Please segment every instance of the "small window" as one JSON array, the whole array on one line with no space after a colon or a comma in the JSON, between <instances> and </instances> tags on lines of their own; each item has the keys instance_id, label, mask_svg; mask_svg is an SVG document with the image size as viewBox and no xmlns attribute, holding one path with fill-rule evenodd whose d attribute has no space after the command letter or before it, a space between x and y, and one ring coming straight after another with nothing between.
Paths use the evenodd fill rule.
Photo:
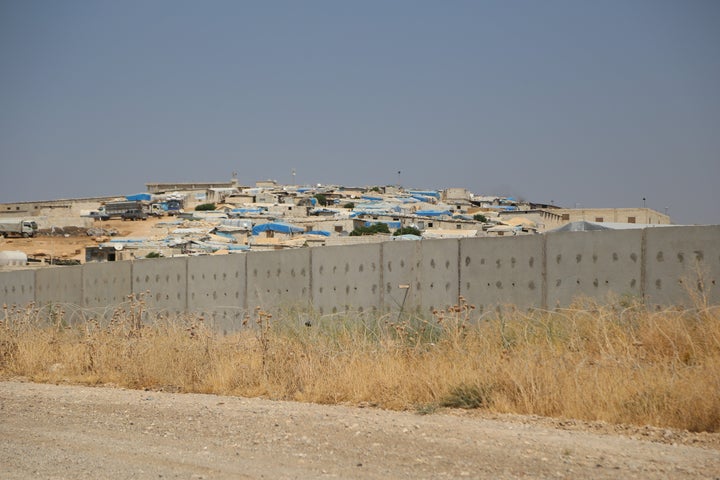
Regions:
<instances>
[{"instance_id":1,"label":"small window","mask_svg":"<svg viewBox=\"0 0 720 480\"><path fill-rule=\"evenodd\" d=\"M343 232L343 226L341 225L337 225L335 226L334 227L334 231L338 233Z\"/></svg>"},{"instance_id":2,"label":"small window","mask_svg":"<svg viewBox=\"0 0 720 480\"><path fill-rule=\"evenodd\" d=\"M462 229L462 225L460 224L456 224L456 229Z\"/></svg>"},{"instance_id":3,"label":"small window","mask_svg":"<svg viewBox=\"0 0 720 480\"><path fill-rule=\"evenodd\" d=\"M632 216L633 217L628 217L627 222L630 223L636 223L636 217Z\"/></svg>"},{"instance_id":4,"label":"small window","mask_svg":"<svg viewBox=\"0 0 720 480\"><path fill-rule=\"evenodd\" d=\"M288 209L290 212L292 210L292 206L289 206Z\"/></svg>"},{"instance_id":5,"label":"small window","mask_svg":"<svg viewBox=\"0 0 720 480\"><path fill-rule=\"evenodd\" d=\"M602 222L604 221L603 218L604 217L596 217L595 220L595 222Z\"/></svg>"},{"instance_id":6,"label":"small window","mask_svg":"<svg viewBox=\"0 0 720 480\"><path fill-rule=\"evenodd\" d=\"M500 231L496 233L498 234L496 235L500 236L504 236L504 232L502 231Z\"/></svg>"},{"instance_id":7,"label":"small window","mask_svg":"<svg viewBox=\"0 0 720 480\"><path fill-rule=\"evenodd\" d=\"M461 206L459 205L457 205L456 208L456 210L461 210Z\"/></svg>"},{"instance_id":8,"label":"small window","mask_svg":"<svg viewBox=\"0 0 720 480\"><path fill-rule=\"evenodd\" d=\"M566 213L562 214L562 220L565 221L569 221L570 219L570 214Z\"/></svg>"},{"instance_id":9,"label":"small window","mask_svg":"<svg viewBox=\"0 0 720 480\"><path fill-rule=\"evenodd\" d=\"M428 228L433 228L434 224L433 222L428 222Z\"/></svg>"}]
</instances>

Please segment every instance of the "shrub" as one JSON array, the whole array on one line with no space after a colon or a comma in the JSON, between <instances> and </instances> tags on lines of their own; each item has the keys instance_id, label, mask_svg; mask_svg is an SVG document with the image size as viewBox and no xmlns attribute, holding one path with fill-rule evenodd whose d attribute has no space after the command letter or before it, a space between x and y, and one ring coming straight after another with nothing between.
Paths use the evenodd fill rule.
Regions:
<instances>
[{"instance_id":1,"label":"shrub","mask_svg":"<svg viewBox=\"0 0 720 480\"><path fill-rule=\"evenodd\" d=\"M322 194L317 194L313 196L317 201L318 204L322 206L326 206L328 205L328 201L326 195Z\"/></svg>"},{"instance_id":2,"label":"shrub","mask_svg":"<svg viewBox=\"0 0 720 480\"><path fill-rule=\"evenodd\" d=\"M390 233L388 225L385 223L380 222L369 226L363 226L355 228L350 234L351 236L374 235L380 233L384 233L388 234Z\"/></svg>"},{"instance_id":3,"label":"shrub","mask_svg":"<svg viewBox=\"0 0 720 480\"><path fill-rule=\"evenodd\" d=\"M348 202L343 205L344 208L349 209L354 209L355 207L355 203L353 202Z\"/></svg>"},{"instance_id":4,"label":"shrub","mask_svg":"<svg viewBox=\"0 0 720 480\"><path fill-rule=\"evenodd\" d=\"M473 216L473 219L476 221L486 223L488 220L486 216L482 214L477 214Z\"/></svg>"},{"instance_id":5,"label":"shrub","mask_svg":"<svg viewBox=\"0 0 720 480\"><path fill-rule=\"evenodd\" d=\"M201 204L196 206L195 209L197 211L212 211L216 210L216 205L213 203L204 203L206 204Z\"/></svg>"}]
</instances>

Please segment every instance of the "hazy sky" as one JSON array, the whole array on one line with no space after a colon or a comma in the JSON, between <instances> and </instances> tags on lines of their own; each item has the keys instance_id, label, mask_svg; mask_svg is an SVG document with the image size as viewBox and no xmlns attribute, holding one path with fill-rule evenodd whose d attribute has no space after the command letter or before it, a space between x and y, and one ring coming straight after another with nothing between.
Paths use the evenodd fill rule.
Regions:
<instances>
[{"instance_id":1,"label":"hazy sky","mask_svg":"<svg viewBox=\"0 0 720 480\"><path fill-rule=\"evenodd\" d=\"M228 181L235 170L242 185L269 178L290 184L294 168L298 184L331 183L357 186L396 184L420 188L466 187L477 194L502 194L569 207L634 207L643 205L668 212L675 223L720 223L720 2L713 0L381 1L206 1L0 0L0 203L144 192L146 182Z\"/></svg>"}]
</instances>

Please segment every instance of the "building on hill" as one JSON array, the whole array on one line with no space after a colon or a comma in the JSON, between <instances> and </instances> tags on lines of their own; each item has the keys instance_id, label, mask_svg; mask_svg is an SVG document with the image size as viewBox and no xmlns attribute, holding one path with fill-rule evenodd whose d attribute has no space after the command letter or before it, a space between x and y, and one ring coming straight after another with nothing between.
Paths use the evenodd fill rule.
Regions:
<instances>
[{"instance_id":1,"label":"building on hill","mask_svg":"<svg viewBox=\"0 0 720 480\"><path fill-rule=\"evenodd\" d=\"M588 221L600 223L606 222L617 223L660 224L670 224L671 222L668 215L649 208L586 208L564 209L552 209L553 213L561 216L562 224L577 221Z\"/></svg>"}]
</instances>

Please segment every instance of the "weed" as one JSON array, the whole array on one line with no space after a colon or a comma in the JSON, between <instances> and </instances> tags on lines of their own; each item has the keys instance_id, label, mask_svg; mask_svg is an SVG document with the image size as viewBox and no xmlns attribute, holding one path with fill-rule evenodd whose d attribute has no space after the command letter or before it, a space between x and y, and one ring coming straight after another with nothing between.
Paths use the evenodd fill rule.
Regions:
<instances>
[{"instance_id":1,"label":"weed","mask_svg":"<svg viewBox=\"0 0 720 480\"><path fill-rule=\"evenodd\" d=\"M453 388L450 392L439 404L444 407L468 409L486 408L492 406L492 386L483 386L463 384Z\"/></svg>"}]
</instances>

